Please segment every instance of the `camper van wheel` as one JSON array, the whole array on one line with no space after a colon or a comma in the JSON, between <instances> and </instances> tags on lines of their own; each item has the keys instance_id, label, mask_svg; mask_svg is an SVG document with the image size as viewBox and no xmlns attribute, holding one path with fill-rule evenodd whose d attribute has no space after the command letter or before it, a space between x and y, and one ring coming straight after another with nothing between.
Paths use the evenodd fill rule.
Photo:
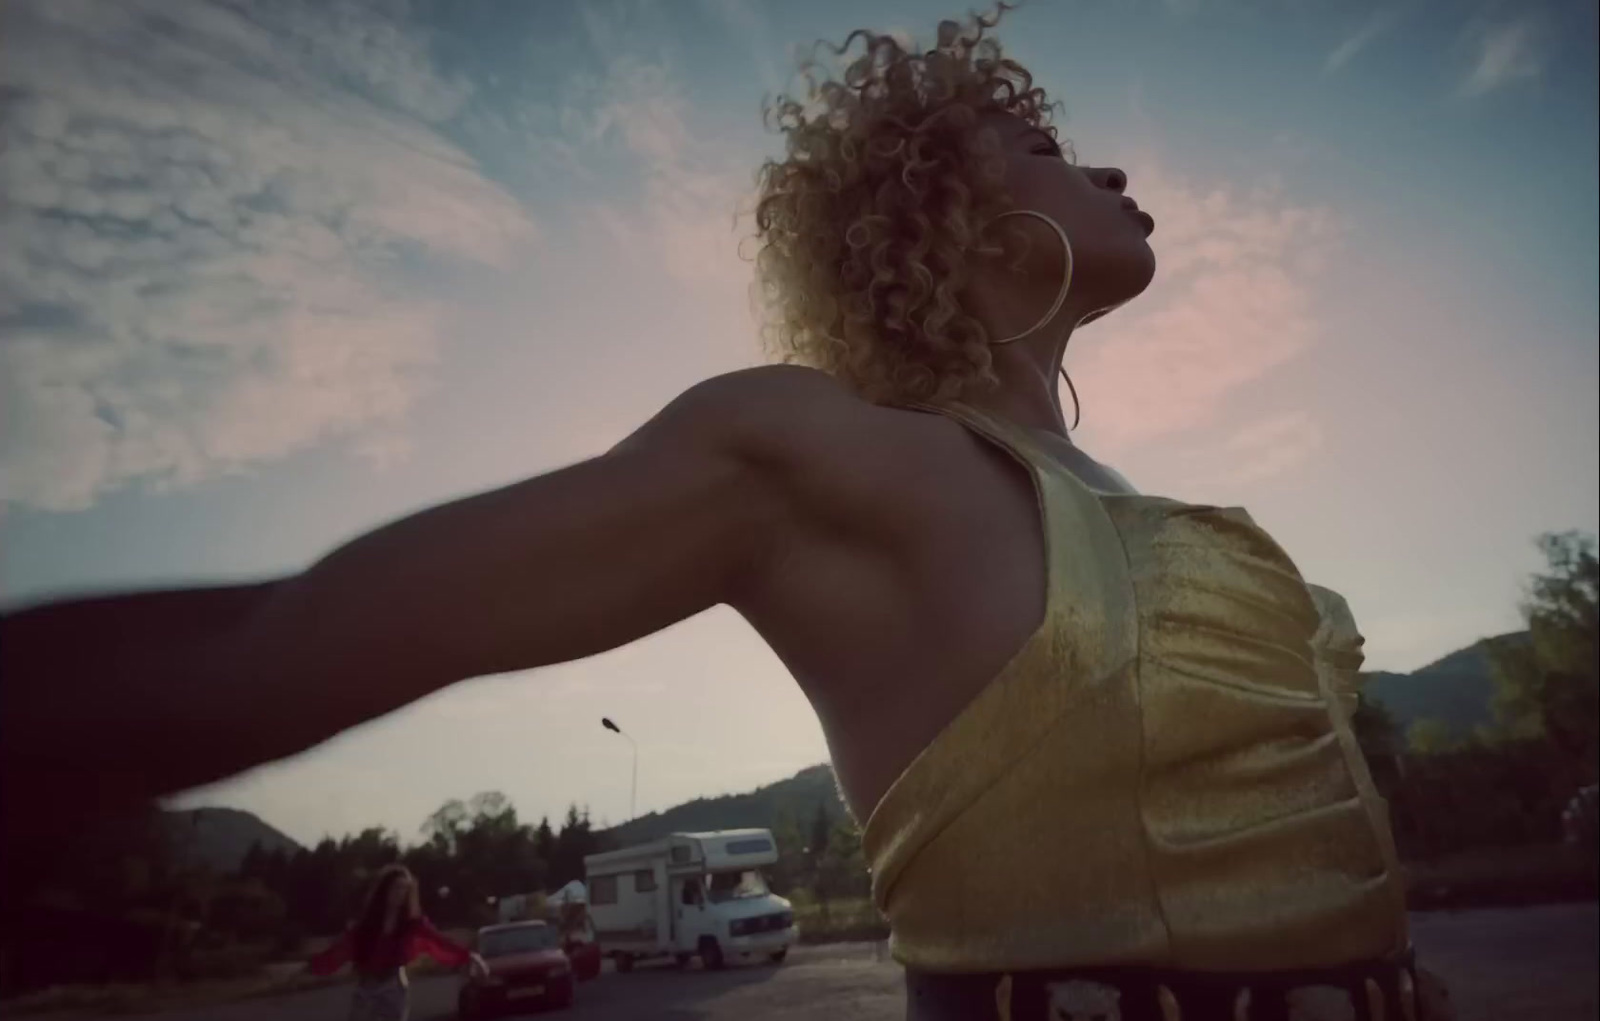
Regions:
<instances>
[{"instance_id":1,"label":"camper van wheel","mask_svg":"<svg viewBox=\"0 0 1600 1021\"><path fill-rule=\"evenodd\" d=\"M769 954L769 960L774 964L780 964L785 960L787 953L787 948L783 948Z\"/></svg>"},{"instance_id":2,"label":"camper van wheel","mask_svg":"<svg viewBox=\"0 0 1600 1021\"><path fill-rule=\"evenodd\" d=\"M712 970L721 970L725 965L724 955L719 943L715 938L707 936L701 938L699 945L700 956L706 968Z\"/></svg>"},{"instance_id":3,"label":"camper van wheel","mask_svg":"<svg viewBox=\"0 0 1600 1021\"><path fill-rule=\"evenodd\" d=\"M613 956L617 972L625 973L631 970L633 965L633 957L629 954L620 952Z\"/></svg>"}]
</instances>

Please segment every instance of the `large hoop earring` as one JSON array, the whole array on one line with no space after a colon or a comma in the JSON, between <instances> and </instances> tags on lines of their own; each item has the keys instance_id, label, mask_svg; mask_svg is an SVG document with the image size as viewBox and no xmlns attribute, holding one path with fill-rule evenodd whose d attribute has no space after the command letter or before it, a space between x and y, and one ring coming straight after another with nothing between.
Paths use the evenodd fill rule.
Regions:
<instances>
[{"instance_id":1,"label":"large hoop earring","mask_svg":"<svg viewBox=\"0 0 1600 1021\"><path fill-rule=\"evenodd\" d=\"M1039 211L1027 209L1017 209L1004 212L995 217L995 221L1011 216L1028 216L1043 221L1058 235L1063 247L1065 270L1062 282L1053 303L1042 319L1031 327L1013 336L991 341L995 345L1009 344L1031 335L1049 323L1059 312L1069 292L1073 274L1074 260L1069 239L1063 227L1051 217Z\"/></svg>"},{"instance_id":2,"label":"large hoop earring","mask_svg":"<svg viewBox=\"0 0 1600 1021\"><path fill-rule=\"evenodd\" d=\"M1033 326L1013 336L991 341L995 345L1009 344L1031 335L1049 323L1059 312L1069 293L1073 274L1074 260L1069 239L1063 227L1051 217L1036 210L1018 209L999 214L995 220L1010 216L1031 216L1044 222L1056 233L1063 246L1065 270L1062 282L1054 301L1042 319ZM1074 406L1074 419L1069 431L1077 429L1081 419L1081 406L1073 383L1063 366L1059 372L1067 384Z\"/></svg>"}]
</instances>

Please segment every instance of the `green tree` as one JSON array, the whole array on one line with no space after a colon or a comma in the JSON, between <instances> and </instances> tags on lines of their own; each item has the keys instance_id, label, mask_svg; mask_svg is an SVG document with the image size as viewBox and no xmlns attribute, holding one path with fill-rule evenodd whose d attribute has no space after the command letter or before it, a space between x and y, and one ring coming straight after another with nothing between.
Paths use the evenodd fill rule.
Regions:
<instances>
[{"instance_id":1,"label":"green tree","mask_svg":"<svg viewBox=\"0 0 1600 1021\"><path fill-rule=\"evenodd\" d=\"M556 846L555 834L550 825L548 817L543 817L533 836L535 854L549 866L554 859Z\"/></svg>"},{"instance_id":2,"label":"green tree","mask_svg":"<svg viewBox=\"0 0 1600 1021\"><path fill-rule=\"evenodd\" d=\"M771 828L779 860L768 871L768 882L776 893L785 895L804 882L804 859L805 841L799 825L790 811L781 809Z\"/></svg>"},{"instance_id":3,"label":"green tree","mask_svg":"<svg viewBox=\"0 0 1600 1021\"><path fill-rule=\"evenodd\" d=\"M807 844L804 850L808 869L814 871L826 852L832 833L832 822L825 803L819 802L812 820Z\"/></svg>"},{"instance_id":4,"label":"green tree","mask_svg":"<svg viewBox=\"0 0 1600 1021\"><path fill-rule=\"evenodd\" d=\"M1495 701L1496 732L1510 739L1541 737L1558 749L1564 764L1562 781L1574 787L1595 781L1596 757L1600 750L1600 568L1594 537L1575 532L1545 534L1537 541L1546 561L1546 570L1532 578L1522 609L1529 626L1527 641L1503 641L1491 647L1490 654L1497 690Z\"/></svg>"},{"instance_id":5,"label":"green tree","mask_svg":"<svg viewBox=\"0 0 1600 1021\"><path fill-rule=\"evenodd\" d=\"M1365 695L1358 697L1357 707L1351 719L1351 726L1363 750L1371 754L1389 754L1394 751L1397 737L1397 726L1393 717L1382 703Z\"/></svg>"},{"instance_id":6,"label":"green tree","mask_svg":"<svg viewBox=\"0 0 1600 1021\"><path fill-rule=\"evenodd\" d=\"M860 831L853 821L846 818L831 826L822 853L818 856L812 879L812 889L825 920L829 917L830 903L837 898L865 896L869 892L870 882L862 851Z\"/></svg>"},{"instance_id":7,"label":"green tree","mask_svg":"<svg viewBox=\"0 0 1600 1021\"><path fill-rule=\"evenodd\" d=\"M1404 749L1396 722L1382 703L1363 694L1358 698L1357 707L1351 718L1351 726L1372 777L1380 792L1389 798L1402 780L1401 755Z\"/></svg>"},{"instance_id":8,"label":"green tree","mask_svg":"<svg viewBox=\"0 0 1600 1021\"><path fill-rule=\"evenodd\" d=\"M1428 718L1414 721L1407 730L1407 746L1413 754L1426 756L1442 754L1456 749L1460 743L1449 725L1441 720Z\"/></svg>"},{"instance_id":9,"label":"green tree","mask_svg":"<svg viewBox=\"0 0 1600 1021\"><path fill-rule=\"evenodd\" d=\"M339 845L339 857L352 871L360 883L364 884L383 867L399 860L400 850L396 835L380 827L373 827L364 830L355 836L342 839Z\"/></svg>"},{"instance_id":10,"label":"green tree","mask_svg":"<svg viewBox=\"0 0 1600 1021\"><path fill-rule=\"evenodd\" d=\"M426 819L421 828L423 835L442 852L448 855L454 853L461 830L465 828L470 818L470 814L466 805L458 799L450 799Z\"/></svg>"},{"instance_id":11,"label":"green tree","mask_svg":"<svg viewBox=\"0 0 1600 1021\"><path fill-rule=\"evenodd\" d=\"M580 811L576 805L570 805L560 830L556 836L554 853L549 876L551 884L559 887L574 879L581 879L584 874L583 858L598 852L601 845L590 821L587 810Z\"/></svg>"}]
</instances>

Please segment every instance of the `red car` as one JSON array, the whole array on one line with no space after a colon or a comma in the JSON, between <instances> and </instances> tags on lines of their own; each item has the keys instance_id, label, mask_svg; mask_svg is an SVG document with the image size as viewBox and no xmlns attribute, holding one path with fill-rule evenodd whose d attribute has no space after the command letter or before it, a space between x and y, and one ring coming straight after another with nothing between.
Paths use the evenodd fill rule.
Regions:
<instances>
[{"instance_id":1,"label":"red car","mask_svg":"<svg viewBox=\"0 0 1600 1021\"><path fill-rule=\"evenodd\" d=\"M487 927L479 930L475 947L489 968L486 975L469 973L458 994L458 1012L463 1021L487 1018L507 1009L533 1003L566 1008L574 1002L577 982L573 964L562 947L559 929L542 921L529 921Z\"/></svg>"}]
</instances>

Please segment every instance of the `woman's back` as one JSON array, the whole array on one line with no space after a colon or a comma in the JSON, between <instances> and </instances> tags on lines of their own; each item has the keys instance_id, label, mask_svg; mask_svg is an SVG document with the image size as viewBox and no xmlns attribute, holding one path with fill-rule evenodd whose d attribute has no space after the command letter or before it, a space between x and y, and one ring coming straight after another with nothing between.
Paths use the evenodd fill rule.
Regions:
<instances>
[{"instance_id":1,"label":"woman's back","mask_svg":"<svg viewBox=\"0 0 1600 1021\"><path fill-rule=\"evenodd\" d=\"M859 429L849 443L836 443L838 425L829 425L814 439L820 455L806 473L810 481L806 510L762 586L736 606L794 675L819 715L842 790L853 812L863 821L900 772L997 673L1039 626L1045 606L1045 556L1038 502L1029 474L1013 458L948 419L916 411L869 405L842 391L819 397L802 392L832 381L819 379L769 381L792 389L797 408L812 404L837 419L836 402L848 402Z\"/></svg>"}]
</instances>

